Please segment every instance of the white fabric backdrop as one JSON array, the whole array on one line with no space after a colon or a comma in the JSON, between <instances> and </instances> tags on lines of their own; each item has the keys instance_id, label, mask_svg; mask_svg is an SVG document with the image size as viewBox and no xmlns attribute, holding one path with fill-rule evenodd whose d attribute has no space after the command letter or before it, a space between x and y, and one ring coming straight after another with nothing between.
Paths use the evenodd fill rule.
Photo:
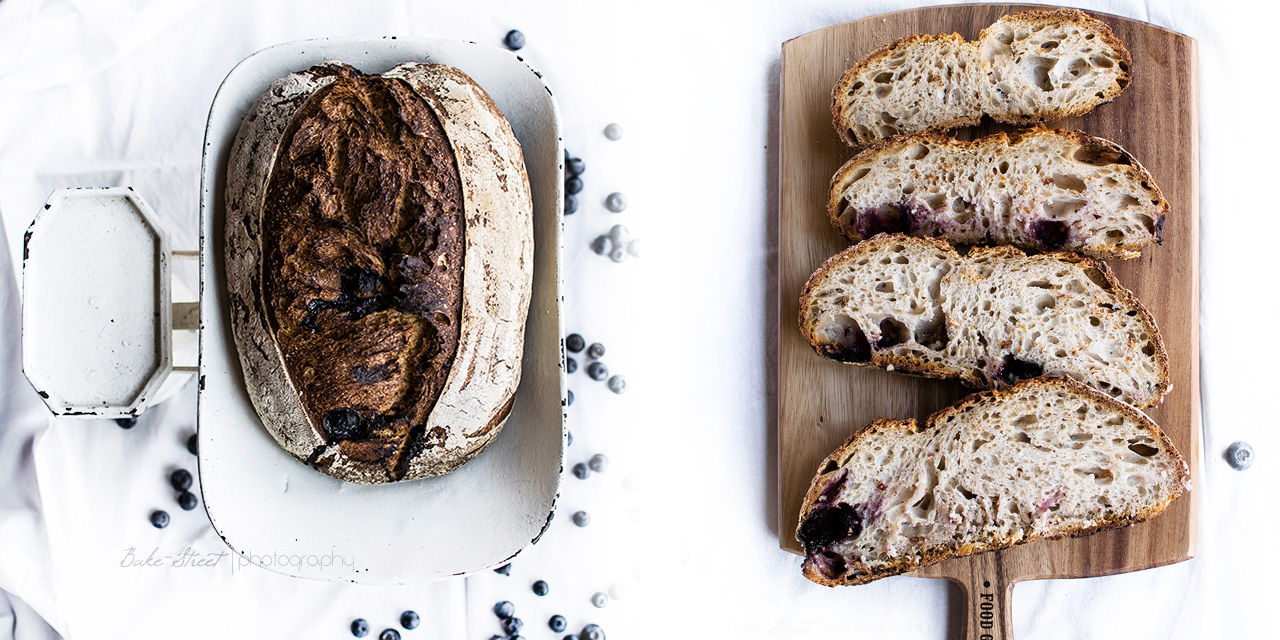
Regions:
<instances>
[{"instance_id":1,"label":"white fabric backdrop","mask_svg":"<svg viewBox=\"0 0 1280 640\"><path fill-rule=\"evenodd\" d=\"M878 1L713 2L336 2L0 0L0 265L0 366L0 591L0 636L85 638L187 636L346 637L349 620L366 616L377 632L408 607L423 613L424 628L405 637L484 638L499 631L489 609L497 599L515 600L530 639L552 637L544 622L551 613L564 613L573 630L597 621L616 639L678 634L755 638L943 638L955 624L951 588L939 581L898 577L842 591L816 587L799 577L799 559L777 547L776 456L766 373L773 344L766 291L772 268L777 80L780 42L824 26L918 3ZM176 510L163 476L168 468L194 465L181 443L193 427L193 390L152 411L130 432L101 421L50 420L20 372L18 318L21 234L50 191L61 186L131 184L143 194L166 222L177 247L195 247L200 154L206 113L219 82L238 60L269 44L308 37L394 34L457 38L495 44L514 26L530 38L523 55L545 74L561 104L566 145L588 163L582 207L566 224L566 327L607 345L609 368L630 378L631 392L616 397L578 372L569 379L578 401L570 410L570 465L601 451L613 458L612 469L585 482L567 478L557 519L542 542L517 560L511 578L491 574L432 585L377 588L296 581L257 569L125 569L118 566L125 548L218 552L221 544L200 513ZM1280 343L1270 335L1280 309L1273 295L1268 187L1277 167L1266 151L1280 143L1275 129L1252 124L1276 105L1277 89L1264 73L1278 10L1263 2L1163 2L1085 1L1082 6L1154 22L1198 38L1200 55L1202 262L1202 398L1205 432L1198 558L1178 565L1106 578L1023 583L1014 591L1015 635L1031 638L1263 637L1277 561L1267 548L1278 521L1266 491L1276 485L1277 421L1270 407ZM619 221L645 242L645 257L616 266L586 249L591 239ZM1260 457L1243 474L1226 467L1220 452L1237 438L1252 442ZM635 595L595 611L585 600L616 583ZM608 214L599 203L611 191L624 191L632 203L625 214ZM170 511L175 523L157 532L145 520L156 506ZM608 142L599 132L612 120L627 128L622 142ZM567 522L578 508L593 513L593 525L580 531ZM552 583L552 595L536 599L527 586L540 577Z\"/></svg>"}]
</instances>

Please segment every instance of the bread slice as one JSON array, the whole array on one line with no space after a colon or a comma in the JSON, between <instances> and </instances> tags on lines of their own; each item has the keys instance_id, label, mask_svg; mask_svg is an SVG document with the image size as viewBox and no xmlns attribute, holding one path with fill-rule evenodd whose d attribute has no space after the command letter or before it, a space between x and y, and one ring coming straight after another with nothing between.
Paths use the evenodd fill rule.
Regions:
<instances>
[{"instance_id":1,"label":"bread slice","mask_svg":"<svg viewBox=\"0 0 1280 640\"><path fill-rule=\"evenodd\" d=\"M1121 400L1140 407L1156 406L1171 386L1166 351L1154 319L1137 299L1120 285L1104 262L1068 253L1050 253L1028 256L1014 247L976 248L962 258L944 239L878 235L831 258L811 276L800 298L800 326L803 335L819 354L830 359L939 378L957 378L974 387L1007 387L1021 380L1045 374L1072 377Z\"/></svg>"},{"instance_id":2,"label":"bread slice","mask_svg":"<svg viewBox=\"0 0 1280 640\"><path fill-rule=\"evenodd\" d=\"M1009 390L977 394L929 417L921 429L914 420L878 420L856 434L822 462L803 503L797 537L805 549L804 576L826 586L861 584L956 557L1005 548L1034 540L1078 536L1130 525L1156 516L1189 486L1188 465L1155 423L1136 409L1069 379L1039 378L1020 383Z\"/></svg>"},{"instance_id":3,"label":"bread slice","mask_svg":"<svg viewBox=\"0 0 1280 640\"><path fill-rule=\"evenodd\" d=\"M1002 17L971 43L958 35L914 35L899 39L865 57L845 73L834 89L832 109L836 131L847 144L861 146L895 135L977 124L984 114L998 121L1015 124L1041 123L1083 114L1115 98L1131 81L1129 52L1105 24L1077 9L1031 10Z\"/></svg>"},{"instance_id":4,"label":"bread slice","mask_svg":"<svg viewBox=\"0 0 1280 640\"><path fill-rule=\"evenodd\" d=\"M1124 149L1112 142L1073 131L1034 128L1010 135L999 133L969 143L931 132L887 139L853 157L834 175L827 209L831 221L840 233L854 243L881 232L902 232L910 235L942 236L952 242L966 244L1009 244L1031 250L1066 250L1104 258L1133 258L1147 245L1162 240L1163 226L1169 207L1151 175Z\"/></svg>"}]
</instances>

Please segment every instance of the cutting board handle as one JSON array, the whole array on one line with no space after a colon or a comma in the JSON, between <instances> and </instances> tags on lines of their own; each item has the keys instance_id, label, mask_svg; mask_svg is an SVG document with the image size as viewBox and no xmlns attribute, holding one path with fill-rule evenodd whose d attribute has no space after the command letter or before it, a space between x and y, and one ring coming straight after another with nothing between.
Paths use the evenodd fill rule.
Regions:
<instances>
[{"instance_id":1,"label":"cutting board handle","mask_svg":"<svg viewBox=\"0 0 1280 640\"><path fill-rule=\"evenodd\" d=\"M968 565L972 569L965 575L952 576L951 579L961 587L965 614L964 635L965 640L1012 640L1012 583L1006 579L1006 574L998 553L985 553L972 557Z\"/></svg>"}]
</instances>

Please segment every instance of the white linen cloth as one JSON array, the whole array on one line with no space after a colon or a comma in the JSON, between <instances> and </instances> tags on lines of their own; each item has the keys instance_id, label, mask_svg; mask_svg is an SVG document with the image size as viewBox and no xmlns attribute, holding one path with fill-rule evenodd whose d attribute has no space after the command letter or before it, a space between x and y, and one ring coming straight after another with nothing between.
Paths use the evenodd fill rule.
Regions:
<instances>
[{"instance_id":1,"label":"white linen cloth","mask_svg":"<svg viewBox=\"0 0 1280 640\"><path fill-rule=\"evenodd\" d=\"M349 620L365 616L376 634L407 608L421 612L424 626L404 638L486 638L499 631L490 607L498 599L515 601L529 639L557 637L545 625L552 612L567 616L571 632L597 621L614 640L671 634L750 638L944 638L962 615L946 582L900 577L839 591L817 587L799 576L799 558L778 550L775 438L767 378L775 342L767 293L775 258L777 90L781 41L841 21L918 5L900 1L696 2L584 3L369 1L1 0L0 13L0 233L0 369L0 638L186 637L347 637ZM510 577L488 574L424 586L369 587L294 580L257 568L122 568L124 549L217 553L224 549L201 512L176 509L165 476L175 466L195 467L182 442L194 427L194 389L152 410L129 432L106 421L52 420L19 371L21 235L51 190L66 186L132 185L154 206L180 249L196 246L199 169L205 115L219 82L240 58L271 44L308 37L398 34L466 39L497 45L510 27L529 36L523 55L545 74L561 105L566 146L588 163L580 212L565 219L566 328L608 345L605 361L632 386L624 397L573 373L569 465L602 451L613 459L610 470L585 481L567 477L556 518L542 542L517 559ZM1113 577L1023 583L1014 589L1014 635L1029 638L1267 637L1277 560L1269 548L1278 521L1268 491L1278 484L1274 362L1279 360L1270 201L1280 134L1265 122L1278 93L1266 72L1277 11L1270 3L1099 1L1081 6L1153 22L1198 38L1200 67L1203 462L1198 557L1186 563ZM618 222L644 241L644 256L618 265L590 252L588 243ZM1238 438L1254 444L1259 460L1245 473L1229 469L1220 453ZM599 611L586 599L616 583L633 594ZM612 190L629 196L626 213L608 214L600 204ZM158 532L145 521L151 508L169 510L174 523ZM627 130L620 142L605 141L600 129L616 120ZM552 594L540 599L528 590L536 578L550 582ZM568 522L579 508L594 516L587 529Z\"/></svg>"}]
</instances>

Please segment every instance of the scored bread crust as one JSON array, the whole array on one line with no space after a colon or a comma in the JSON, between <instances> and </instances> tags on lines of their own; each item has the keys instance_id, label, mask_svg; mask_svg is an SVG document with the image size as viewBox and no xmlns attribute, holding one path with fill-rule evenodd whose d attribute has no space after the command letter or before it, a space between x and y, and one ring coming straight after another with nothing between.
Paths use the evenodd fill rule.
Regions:
<instances>
[{"instance_id":1,"label":"scored bread crust","mask_svg":"<svg viewBox=\"0 0 1280 640\"><path fill-rule=\"evenodd\" d=\"M1004 16L983 30L975 41L967 41L958 34L914 34L893 41L875 50L846 71L833 89L831 110L835 128L840 138L850 146L862 146L892 135L976 125L984 114L1004 123L1026 125L1082 115L1102 104L1112 101L1131 81L1132 55L1106 24L1078 9L1035 9ZM1106 74L1114 76L1105 86L1091 86L1088 90L1095 95L1085 100L1068 99L1063 105L1026 111L1015 99L1029 91L1042 89L1026 77L1016 61L997 64L990 57L1013 55L1012 43L1005 45L1000 39L1006 30L1028 29L1032 31L1063 24L1070 25L1093 35L1099 47L1105 46L1108 63ZM945 81L927 71L923 81L928 86L912 104L921 108L914 114L902 113L887 122L876 113L860 122L850 106L860 88L872 92L866 77L870 70L881 69L884 63L911 55L926 47L948 48L948 59L940 71L948 75ZM1063 52L1037 49L1022 54L1056 56ZM880 112L884 104L878 96L867 108ZM1012 96L987 88L1003 84ZM909 119L917 116L923 120L918 124ZM946 86L957 75L955 87Z\"/></svg>"},{"instance_id":2,"label":"scored bread crust","mask_svg":"<svg viewBox=\"0 0 1280 640\"><path fill-rule=\"evenodd\" d=\"M473 457L496 438L510 412L521 373L525 322L531 297L533 240L531 192L520 146L510 126L486 92L463 72L445 65L406 63L383 75L403 80L434 111L454 152L462 190L465 227L461 323L454 361L423 431L433 435L432 446L412 448L402 481L448 473ZM291 455L329 475L354 483L375 484L393 481L382 461L360 461L344 455L337 442L327 442L322 426L309 419L269 321L263 285L263 217L267 187L288 126L307 98L332 82L346 65L332 61L279 79L252 105L231 147L226 188L226 262L231 324L249 396L269 434Z\"/></svg>"},{"instance_id":3,"label":"scored bread crust","mask_svg":"<svg viewBox=\"0 0 1280 640\"><path fill-rule=\"evenodd\" d=\"M829 219L840 234L853 243L865 239L859 225L872 236L881 230L902 231L911 235L937 235L959 244L1008 244L1032 251L1056 250L1074 251L1093 257L1119 259L1136 258L1143 247L1163 240L1163 229L1170 207L1152 176L1130 153L1114 142L1077 131L1036 127L1011 133L999 133L972 141L960 141L934 131L887 138L867 147L843 165L832 178L827 209Z\"/></svg>"},{"instance_id":4,"label":"scored bread crust","mask_svg":"<svg viewBox=\"0 0 1280 640\"><path fill-rule=\"evenodd\" d=\"M825 343L818 335L820 321L825 317L818 313L819 289L827 286L835 277L835 273L861 257L894 245L935 255L952 266L942 278L952 283L960 277L974 278L974 274L963 272L960 267L985 259L1053 263L1081 268L1087 277L1094 273L1106 282L1104 291L1115 297L1120 309L1125 309L1150 338L1152 352L1149 356L1156 373L1154 386L1144 398L1122 398L1142 408L1157 406L1171 388L1167 351L1155 320L1133 293L1123 287L1105 262L1077 254L1057 252L1028 256L1017 248L1005 246L975 248L962 258L945 239L912 237L901 234L882 234L848 248L825 261L809 278L800 296L798 320L801 334L819 355L846 363L885 369L895 372L939 379L957 378L967 386L978 388L1009 387L997 376L983 373L972 363L951 363L941 359L933 360L890 348L886 349L870 346L869 358L864 361L841 360L823 351ZM948 316L944 318L948 336L957 336L966 327L964 318ZM879 328L858 326L869 345L875 345L880 337ZM1085 380L1091 384L1109 383L1099 380Z\"/></svg>"},{"instance_id":5,"label":"scored bread crust","mask_svg":"<svg viewBox=\"0 0 1280 640\"><path fill-rule=\"evenodd\" d=\"M848 437L842 445L819 463L815 476L802 503L796 534L798 540L805 518L821 500L831 481L853 457L861 446L881 435L897 432L911 435L929 431L969 410L998 399L1010 397L1035 389L1058 390L1085 397L1125 416L1161 444L1160 451L1170 454L1176 473L1174 491L1131 514L1097 518L1090 525L1074 526L1042 533L1030 527L1025 537L992 535L976 537L942 547L924 550L918 555L901 557L873 569L863 563L860 567L866 572L850 572L836 580L824 575L814 563L804 562L802 573L811 581L829 587L864 584L881 578L904 573L949 559L1003 549L1040 539L1054 539L1085 536L1102 531L1126 527L1155 517L1190 487L1190 474L1186 461L1166 434L1147 416L1136 408L1069 378L1042 377L1020 382L1012 388L976 393L929 416L922 427L914 419L902 420L879 419Z\"/></svg>"}]
</instances>

